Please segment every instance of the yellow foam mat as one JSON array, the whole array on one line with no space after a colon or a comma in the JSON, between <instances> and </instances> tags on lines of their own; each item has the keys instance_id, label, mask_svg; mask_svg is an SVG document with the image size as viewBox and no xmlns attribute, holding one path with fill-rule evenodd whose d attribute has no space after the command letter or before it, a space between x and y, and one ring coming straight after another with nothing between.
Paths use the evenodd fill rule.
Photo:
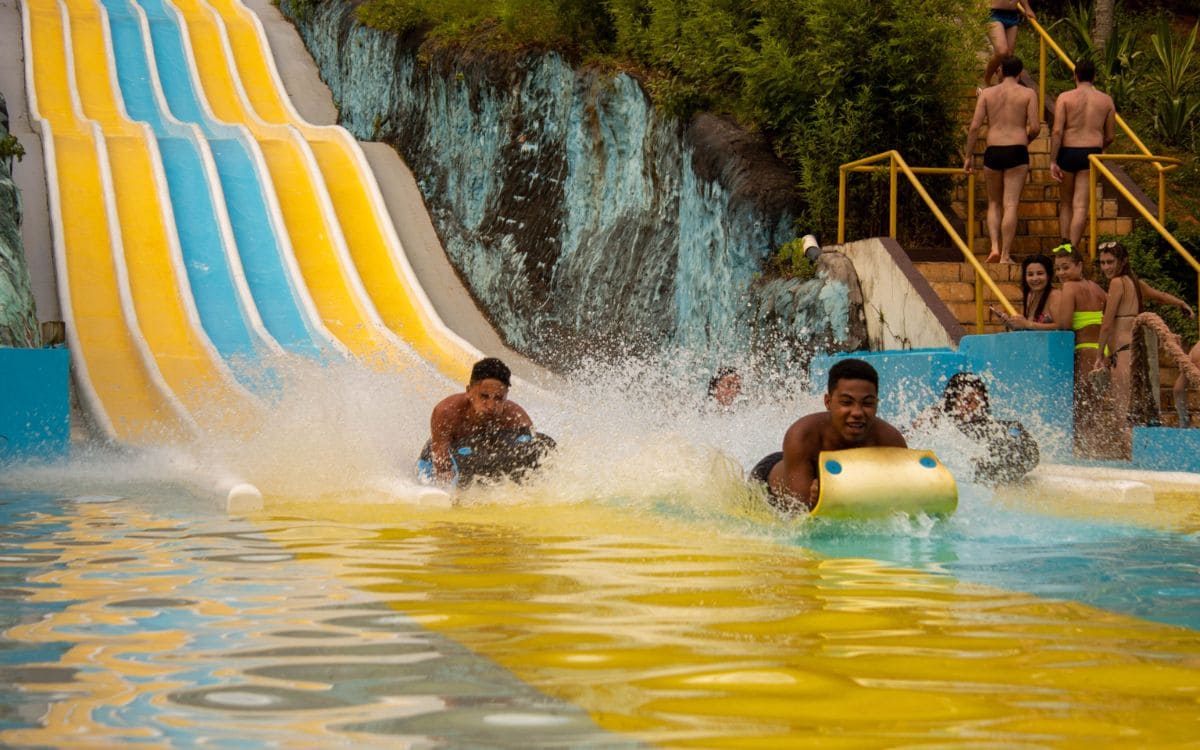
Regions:
<instances>
[{"instance_id":1,"label":"yellow foam mat","mask_svg":"<svg viewBox=\"0 0 1200 750\"><path fill-rule=\"evenodd\" d=\"M958 500L957 485L949 471L931 451L889 447L868 447L834 451L821 451L818 464L820 486L818 500L811 515L838 518L867 518L885 516L896 512L909 513L950 514L956 509Z\"/></svg>"}]
</instances>

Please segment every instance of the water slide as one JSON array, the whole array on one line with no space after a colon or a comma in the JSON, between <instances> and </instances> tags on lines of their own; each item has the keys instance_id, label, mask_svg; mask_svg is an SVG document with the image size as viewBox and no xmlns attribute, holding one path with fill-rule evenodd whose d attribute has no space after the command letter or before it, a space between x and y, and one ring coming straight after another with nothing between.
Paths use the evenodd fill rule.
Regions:
<instances>
[{"instance_id":1,"label":"water slide","mask_svg":"<svg viewBox=\"0 0 1200 750\"><path fill-rule=\"evenodd\" d=\"M257 19L239 5L184 0L175 7L153 0L135 6L127 0L26 0L23 13L30 106L45 138L60 291L81 395L96 423L116 442L145 445L248 430L263 406L252 391L256 361L285 352L322 358L345 352L385 372L425 364L450 381L463 382L477 351L444 326L415 279L359 145L342 128L311 126L298 116L284 93Z\"/></svg>"}]
</instances>

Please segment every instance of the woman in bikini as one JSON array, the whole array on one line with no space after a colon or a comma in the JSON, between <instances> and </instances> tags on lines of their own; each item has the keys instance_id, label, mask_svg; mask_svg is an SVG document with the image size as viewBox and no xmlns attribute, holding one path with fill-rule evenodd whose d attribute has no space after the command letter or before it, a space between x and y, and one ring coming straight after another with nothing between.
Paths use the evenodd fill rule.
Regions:
<instances>
[{"instance_id":1,"label":"woman in bikini","mask_svg":"<svg viewBox=\"0 0 1200 750\"><path fill-rule=\"evenodd\" d=\"M1144 300L1148 300L1181 308L1190 319L1193 315L1192 307L1178 298L1155 289L1136 277L1130 266L1127 248L1117 242L1106 242L1099 247L1098 257L1100 267L1108 280L1108 295L1098 341L1102 354L1093 367L1098 370L1108 368L1111 374L1112 392L1117 418L1115 427L1123 431L1128 429L1127 420L1129 397L1132 329L1135 318L1145 310Z\"/></svg>"},{"instance_id":2,"label":"woman in bikini","mask_svg":"<svg viewBox=\"0 0 1200 750\"><path fill-rule=\"evenodd\" d=\"M1024 17L1036 18L1028 0L1022 0L1021 4L1027 12L1023 13L1016 0L992 0L989 9L987 32L994 52L986 65L984 76L984 86L991 86L991 80L1004 59L1016 53L1016 46L1017 29Z\"/></svg>"},{"instance_id":3,"label":"woman in bikini","mask_svg":"<svg viewBox=\"0 0 1200 750\"><path fill-rule=\"evenodd\" d=\"M1053 262L1051 258L1045 255L1038 254L1026 257L1022 262L1021 284L1023 296L1023 310L1021 315L1008 316L993 307L993 311L1010 329L1025 330L1055 330L1059 328L1054 321L1054 313L1059 303L1060 292L1052 286Z\"/></svg>"},{"instance_id":4,"label":"woman in bikini","mask_svg":"<svg viewBox=\"0 0 1200 750\"><path fill-rule=\"evenodd\" d=\"M1085 278L1083 256L1068 244L1054 250L1054 269L1061 286L1058 304L1053 313L1055 327L1061 330L1073 330L1075 335L1074 358L1074 428L1076 449L1087 456L1097 452L1104 437L1100 430L1101 404L1088 376L1099 358L1099 336L1107 295L1099 285Z\"/></svg>"}]
</instances>

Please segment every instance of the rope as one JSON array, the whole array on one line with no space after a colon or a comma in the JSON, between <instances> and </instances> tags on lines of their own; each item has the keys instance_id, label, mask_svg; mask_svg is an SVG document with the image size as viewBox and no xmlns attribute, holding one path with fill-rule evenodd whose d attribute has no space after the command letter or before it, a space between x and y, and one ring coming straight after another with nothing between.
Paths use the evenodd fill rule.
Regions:
<instances>
[{"instance_id":1,"label":"rope","mask_svg":"<svg viewBox=\"0 0 1200 750\"><path fill-rule=\"evenodd\" d=\"M1200 370L1183 349L1180 337L1172 332L1161 318L1156 313L1144 312L1135 317L1132 330L1129 416L1132 424L1139 426L1154 426L1160 424L1159 398L1155 392L1149 370L1150 354L1147 339L1147 332L1157 335L1160 350L1165 351L1185 377L1190 388L1200 388Z\"/></svg>"}]
</instances>

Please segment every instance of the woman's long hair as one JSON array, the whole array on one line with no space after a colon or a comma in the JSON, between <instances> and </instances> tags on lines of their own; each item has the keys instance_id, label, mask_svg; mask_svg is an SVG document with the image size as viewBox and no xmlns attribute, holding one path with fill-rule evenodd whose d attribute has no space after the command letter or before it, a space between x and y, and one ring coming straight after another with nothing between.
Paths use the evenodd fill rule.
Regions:
<instances>
[{"instance_id":1,"label":"woman's long hair","mask_svg":"<svg viewBox=\"0 0 1200 750\"><path fill-rule=\"evenodd\" d=\"M1023 297L1023 315L1027 320L1036 321L1043 313L1051 292L1054 278L1053 260L1048 256L1041 254L1027 256L1022 262L1020 283ZM1047 276L1047 284L1031 315L1029 308L1029 296L1032 291L1026 279L1026 271L1030 265L1035 263L1042 266Z\"/></svg>"},{"instance_id":2,"label":"woman's long hair","mask_svg":"<svg viewBox=\"0 0 1200 750\"><path fill-rule=\"evenodd\" d=\"M1118 265L1118 269L1110 282L1110 292L1112 281L1121 276L1127 276L1133 281L1137 302L1137 313L1144 312L1144 303L1138 278L1131 268L1128 251L1121 243L1113 241L1104 243L1099 246L1097 253L1108 253L1113 255Z\"/></svg>"}]
</instances>

